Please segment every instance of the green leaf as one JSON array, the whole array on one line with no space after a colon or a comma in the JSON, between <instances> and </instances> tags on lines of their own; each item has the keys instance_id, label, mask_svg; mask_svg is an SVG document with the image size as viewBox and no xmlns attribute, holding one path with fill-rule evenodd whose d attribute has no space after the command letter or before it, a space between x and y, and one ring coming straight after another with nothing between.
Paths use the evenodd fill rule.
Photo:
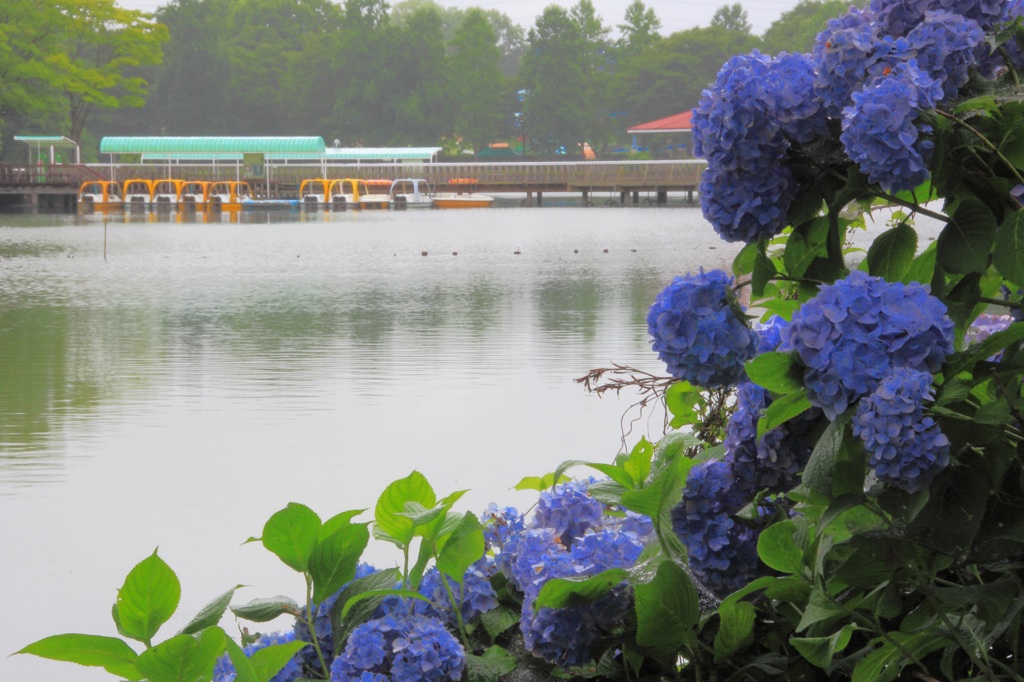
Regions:
<instances>
[{"instance_id":1,"label":"green leaf","mask_svg":"<svg viewBox=\"0 0 1024 682\"><path fill-rule=\"evenodd\" d=\"M1001 426L1010 423L1011 419L1011 411L1008 402L1004 399L998 399L993 401L982 404L975 412L973 419L976 423Z\"/></svg>"},{"instance_id":2,"label":"green leaf","mask_svg":"<svg viewBox=\"0 0 1024 682\"><path fill-rule=\"evenodd\" d=\"M767 432L798 416L812 407L805 391L800 391L781 396L773 401L764 411L758 422L757 438L761 437Z\"/></svg>"},{"instance_id":3,"label":"green leaf","mask_svg":"<svg viewBox=\"0 0 1024 682\"><path fill-rule=\"evenodd\" d=\"M172 616L178 605L180 598L180 582L172 569L155 553L139 563L130 571L118 593L115 605L116 611L116 620L120 632L126 636L149 645L153 637L162 625Z\"/></svg>"},{"instance_id":4,"label":"green leaf","mask_svg":"<svg viewBox=\"0 0 1024 682\"><path fill-rule=\"evenodd\" d=\"M714 641L715 658L718 662L727 659L749 643L752 639L755 616L755 608L748 602L733 601L721 603L718 610L720 625Z\"/></svg>"},{"instance_id":5,"label":"green leaf","mask_svg":"<svg viewBox=\"0 0 1024 682\"><path fill-rule=\"evenodd\" d=\"M340 643L346 639L351 630L371 617L384 598L381 591L389 587L394 587L401 578L401 572L396 568L388 568L351 581L341 592L331 612L332 640L335 651L339 651ZM349 600L368 591L375 595L349 604ZM341 615L344 609L345 615Z\"/></svg>"},{"instance_id":6,"label":"green leaf","mask_svg":"<svg viewBox=\"0 0 1024 682\"><path fill-rule=\"evenodd\" d=\"M791 637L789 641L805 659L814 665L826 671L830 668L835 655L842 652L848 644L855 629L853 625L847 624L838 631L827 637Z\"/></svg>"},{"instance_id":7,"label":"green leaf","mask_svg":"<svg viewBox=\"0 0 1024 682\"><path fill-rule=\"evenodd\" d=\"M764 295L766 284L778 273L774 264L765 252L764 242L762 240L759 245L755 260L754 267L751 278L751 292L754 297L760 297Z\"/></svg>"},{"instance_id":8,"label":"green leaf","mask_svg":"<svg viewBox=\"0 0 1024 682\"><path fill-rule=\"evenodd\" d=\"M666 408L673 416L670 426L677 429L687 425L695 424L700 421L700 415L697 406L702 403L703 395L701 389L686 381L678 381L671 384L666 391L664 398Z\"/></svg>"},{"instance_id":9,"label":"green leaf","mask_svg":"<svg viewBox=\"0 0 1024 682\"><path fill-rule=\"evenodd\" d=\"M659 518L664 511L678 503L681 489L685 484L686 475L690 468L695 464L695 460L680 456L675 457L667 461L657 469L658 473L653 478L649 484L638 490L627 490L622 493L622 505L632 511L646 515L654 519Z\"/></svg>"},{"instance_id":10,"label":"green leaf","mask_svg":"<svg viewBox=\"0 0 1024 682\"><path fill-rule=\"evenodd\" d=\"M795 524L791 521L784 521L773 525L763 530L758 539L757 546L758 555L767 566L783 573L796 574L803 569L803 550L794 542Z\"/></svg>"},{"instance_id":11,"label":"green leaf","mask_svg":"<svg viewBox=\"0 0 1024 682\"><path fill-rule=\"evenodd\" d=\"M181 630L179 634L194 634L208 627L216 626L219 622L227 608L236 590L243 587L241 584L236 586L217 597L204 606L194 618Z\"/></svg>"},{"instance_id":12,"label":"green leaf","mask_svg":"<svg viewBox=\"0 0 1024 682\"><path fill-rule=\"evenodd\" d=\"M653 444L645 438L642 437L637 443L631 451L629 456L623 464L623 468L635 484L630 487L636 487L643 484L647 479L651 471L651 467L655 449Z\"/></svg>"},{"instance_id":13,"label":"green leaf","mask_svg":"<svg viewBox=\"0 0 1024 682\"><path fill-rule=\"evenodd\" d=\"M812 590L805 607L800 621L796 627L796 632L801 632L815 624L838 619L848 615L846 610L840 606L832 602L820 586L815 586Z\"/></svg>"},{"instance_id":14,"label":"green leaf","mask_svg":"<svg viewBox=\"0 0 1024 682\"><path fill-rule=\"evenodd\" d=\"M674 657L681 648L694 642L700 616L697 590L687 572L672 561L664 561L659 567L655 578L648 583L635 585L634 589L637 624L636 640L638 645L649 649L658 657L674 661Z\"/></svg>"},{"instance_id":15,"label":"green leaf","mask_svg":"<svg viewBox=\"0 0 1024 682\"><path fill-rule=\"evenodd\" d=\"M905 222L900 222L898 225L882 233L874 241L867 252L867 261L870 275L881 277L890 282L899 282L908 271L915 257L917 246L917 232Z\"/></svg>"},{"instance_id":16,"label":"green leaf","mask_svg":"<svg viewBox=\"0 0 1024 682\"><path fill-rule=\"evenodd\" d=\"M846 427L853 414L851 410L829 423L816 442L802 475L803 484L811 490L827 495L836 496L857 491L863 489L864 472L863 457L859 458L853 457L849 449L849 436Z\"/></svg>"},{"instance_id":17,"label":"green leaf","mask_svg":"<svg viewBox=\"0 0 1024 682\"><path fill-rule=\"evenodd\" d=\"M536 608L565 608L589 604L609 593L613 588L629 577L629 573L626 569L617 568L604 570L593 576L582 579L570 579L556 578L547 581L541 589L535 601Z\"/></svg>"},{"instance_id":18,"label":"green leaf","mask_svg":"<svg viewBox=\"0 0 1024 682\"><path fill-rule=\"evenodd\" d=\"M345 620L352 608L364 601L368 600L372 598L393 596L410 598L429 603L430 599L422 594L414 590L400 589L379 589L375 590L366 590L354 595L346 601L340 613L341 620Z\"/></svg>"},{"instance_id":19,"label":"green leaf","mask_svg":"<svg viewBox=\"0 0 1024 682\"><path fill-rule=\"evenodd\" d=\"M746 372L751 381L775 394L787 394L799 391L803 388L803 371L795 352L763 352L747 362L745 366Z\"/></svg>"},{"instance_id":20,"label":"green leaf","mask_svg":"<svg viewBox=\"0 0 1024 682\"><path fill-rule=\"evenodd\" d=\"M915 282L925 284L931 282L935 271L937 247L937 242L932 241L924 250L921 254L914 258L906 272L900 281L904 283Z\"/></svg>"},{"instance_id":21,"label":"green leaf","mask_svg":"<svg viewBox=\"0 0 1024 682\"><path fill-rule=\"evenodd\" d=\"M507 606L499 605L498 607L485 612L480 615L480 619L488 635L492 641L496 640L500 635L520 622L521 614L519 610Z\"/></svg>"},{"instance_id":22,"label":"green leaf","mask_svg":"<svg viewBox=\"0 0 1024 682\"><path fill-rule=\"evenodd\" d=\"M284 668L298 652L310 645L309 643L299 640L267 646L254 652L249 659L256 674L256 682L268 682Z\"/></svg>"},{"instance_id":23,"label":"green leaf","mask_svg":"<svg viewBox=\"0 0 1024 682\"><path fill-rule=\"evenodd\" d=\"M230 609L237 617L254 622L268 622L282 615L297 615L301 612L299 605L292 599L282 596L255 599L242 606L234 606Z\"/></svg>"},{"instance_id":24,"label":"green leaf","mask_svg":"<svg viewBox=\"0 0 1024 682\"><path fill-rule=\"evenodd\" d=\"M354 578L359 560L369 541L369 530L365 524L355 524L341 527L329 536L319 539L310 558L308 570L313 579L313 601L321 603Z\"/></svg>"},{"instance_id":25,"label":"green leaf","mask_svg":"<svg viewBox=\"0 0 1024 682\"><path fill-rule=\"evenodd\" d=\"M126 642L117 638L83 634L63 634L44 638L24 647L16 654L29 654L52 660L68 662L90 667L101 667L111 674L130 680L138 680L142 678L135 665L137 654Z\"/></svg>"},{"instance_id":26,"label":"green leaf","mask_svg":"<svg viewBox=\"0 0 1024 682\"><path fill-rule=\"evenodd\" d=\"M889 632L888 636L895 644L882 640L882 645L859 660L853 671L851 682L890 682L898 678L903 668L912 662L902 652L908 652L918 660L926 655L947 645L947 640L941 635L930 632L909 635L901 632Z\"/></svg>"},{"instance_id":27,"label":"green leaf","mask_svg":"<svg viewBox=\"0 0 1024 682\"><path fill-rule=\"evenodd\" d=\"M436 495L426 478L417 471L413 471L408 477L394 481L388 485L378 499L375 509L375 520L377 529L376 536L388 540L401 547L408 546L413 539L415 526L413 520L406 515L408 503L416 503L427 509L433 508L437 502Z\"/></svg>"},{"instance_id":28,"label":"green leaf","mask_svg":"<svg viewBox=\"0 0 1024 682\"><path fill-rule=\"evenodd\" d=\"M225 637L225 645L228 656L235 670L234 682L262 682L259 678L254 665L242 648L229 637Z\"/></svg>"},{"instance_id":29,"label":"green leaf","mask_svg":"<svg viewBox=\"0 0 1024 682\"><path fill-rule=\"evenodd\" d=\"M351 524L351 520L355 517L365 512L366 509L350 510L335 515L323 523L320 529L319 538L321 539L330 535L336 531Z\"/></svg>"},{"instance_id":30,"label":"green leaf","mask_svg":"<svg viewBox=\"0 0 1024 682\"><path fill-rule=\"evenodd\" d=\"M491 646L481 655L467 654L465 664L466 682L498 682L501 677L514 671L517 667L517 660L515 656L500 646Z\"/></svg>"},{"instance_id":31,"label":"green leaf","mask_svg":"<svg viewBox=\"0 0 1024 682\"><path fill-rule=\"evenodd\" d=\"M1024 210L1018 210L1008 214L996 232L994 248L992 259L993 264L1002 275L1019 287L1024 286Z\"/></svg>"},{"instance_id":32,"label":"green leaf","mask_svg":"<svg viewBox=\"0 0 1024 682\"><path fill-rule=\"evenodd\" d=\"M757 242L752 242L745 245L734 258L732 270L735 276L739 277L750 274L753 270L758 251L758 246Z\"/></svg>"},{"instance_id":33,"label":"green leaf","mask_svg":"<svg viewBox=\"0 0 1024 682\"><path fill-rule=\"evenodd\" d=\"M482 558L485 551L485 544L483 528L476 516L467 511L444 544L436 560L437 568L461 585L468 567Z\"/></svg>"},{"instance_id":34,"label":"green leaf","mask_svg":"<svg viewBox=\"0 0 1024 682\"><path fill-rule=\"evenodd\" d=\"M1015 322L1004 330L994 333L979 343L973 344L963 352L957 353L950 357L948 361L949 367L947 376L953 376L962 372L971 370L977 362L981 362L1014 344L1024 339L1024 322Z\"/></svg>"},{"instance_id":35,"label":"green leaf","mask_svg":"<svg viewBox=\"0 0 1024 682\"><path fill-rule=\"evenodd\" d=\"M197 637L190 635L177 635L151 648L140 654L136 664L139 670L149 682L206 682L211 679L216 660L225 649L225 633L218 628L208 628Z\"/></svg>"},{"instance_id":36,"label":"green leaf","mask_svg":"<svg viewBox=\"0 0 1024 682\"><path fill-rule=\"evenodd\" d=\"M514 490L520 491L529 490L543 491L551 488L558 483L563 483L569 481L569 477L559 474L556 479L556 473L548 473L541 477L533 476L524 477L514 486Z\"/></svg>"},{"instance_id":37,"label":"green leaf","mask_svg":"<svg viewBox=\"0 0 1024 682\"><path fill-rule=\"evenodd\" d=\"M307 571L310 558L316 546L321 526L320 517L309 508L297 503L289 503L285 508L272 515L264 525L262 540L264 547L280 558L289 567L300 572Z\"/></svg>"},{"instance_id":38,"label":"green leaf","mask_svg":"<svg viewBox=\"0 0 1024 682\"><path fill-rule=\"evenodd\" d=\"M827 254L827 244L829 223L827 219L823 217L804 224L794 230L787 240L783 257L783 261L787 274L793 277L803 277L814 262L820 258L825 258Z\"/></svg>"},{"instance_id":39,"label":"green leaf","mask_svg":"<svg viewBox=\"0 0 1024 682\"><path fill-rule=\"evenodd\" d=\"M971 199L961 202L940 234L937 241L937 262L946 272L961 274L984 271L987 267L997 228L994 216L989 208L979 200Z\"/></svg>"}]
</instances>

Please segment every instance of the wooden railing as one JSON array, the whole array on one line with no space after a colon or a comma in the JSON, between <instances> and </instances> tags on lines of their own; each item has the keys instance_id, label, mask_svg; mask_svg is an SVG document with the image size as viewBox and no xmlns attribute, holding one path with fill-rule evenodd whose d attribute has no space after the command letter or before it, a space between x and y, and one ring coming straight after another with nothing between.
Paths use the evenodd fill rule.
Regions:
<instances>
[{"instance_id":1,"label":"wooden railing","mask_svg":"<svg viewBox=\"0 0 1024 682\"><path fill-rule=\"evenodd\" d=\"M60 188L69 187L76 190L80 184L88 180L101 179L107 177L95 169L85 165L59 164L44 164L34 165L1 163L0 168L0 187L12 190L22 188L30 190L37 188Z\"/></svg>"}]
</instances>

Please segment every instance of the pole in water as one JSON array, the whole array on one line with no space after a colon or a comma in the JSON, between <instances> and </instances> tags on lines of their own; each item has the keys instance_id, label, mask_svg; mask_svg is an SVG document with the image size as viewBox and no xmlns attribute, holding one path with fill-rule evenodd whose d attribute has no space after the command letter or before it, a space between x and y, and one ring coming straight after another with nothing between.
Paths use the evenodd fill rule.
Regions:
<instances>
[{"instance_id":1,"label":"pole in water","mask_svg":"<svg viewBox=\"0 0 1024 682\"><path fill-rule=\"evenodd\" d=\"M107 219L105 218L103 223L104 225L104 247L103 254L105 263L107 259Z\"/></svg>"}]
</instances>

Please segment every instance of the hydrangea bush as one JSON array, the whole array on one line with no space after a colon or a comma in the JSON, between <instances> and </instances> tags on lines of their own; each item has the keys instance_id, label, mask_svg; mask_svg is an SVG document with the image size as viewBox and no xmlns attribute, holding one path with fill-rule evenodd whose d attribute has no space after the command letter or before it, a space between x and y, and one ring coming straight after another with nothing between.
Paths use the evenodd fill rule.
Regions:
<instances>
[{"instance_id":1,"label":"hydrangea bush","mask_svg":"<svg viewBox=\"0 0 1024 682\"><path fill-rule=\"evenodd\" d=\"M121 679L188 682L398 681L815 679L1024 680L1024 321L1024 104L1018 72L1024 64L1020 0L874 0L826 24L811 54L739 55L727 61L694 110L695 149L708 160L701 184L702 211L723 240L745 242L731 270L679 275L654 300L646 324L667 377L635 371L632 383L664 399L670 428L654 442L643 439L609 463L571 460L516 487L537 491L537 503L525 513L495 504L480 513L455 511L461 492L440 497L417 471L387 486L366 521L356 509L325 519L293 502L268 519L257 542L298 574L301 598L272 597L235 605L235 588L214 599L177 634L157 643L154 638L176 609L181 585L156 552L131 570L112 609L118 636L58 635L30 644L19 652L104 668ZM396 547L396 567L369 567L360 560L371 537ZM845 238L869 218L888 225L866 250L852 249ZM936 240L919 240L915 222L923 217L940 226ZM221 624L229 609L239 624L240 642ZM566 472L582 466L593 477L570 479Z\"/></svg>"}]
</instances>

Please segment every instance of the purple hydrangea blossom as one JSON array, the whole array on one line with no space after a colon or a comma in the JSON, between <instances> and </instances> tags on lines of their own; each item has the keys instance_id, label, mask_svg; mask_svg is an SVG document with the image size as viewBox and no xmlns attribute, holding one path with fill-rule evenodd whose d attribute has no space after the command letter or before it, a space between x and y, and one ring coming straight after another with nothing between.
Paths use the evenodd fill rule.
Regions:
<instances>
[{"instance_id":1,"label":"purple hydrangea blossom","mask_svg":"<svg viewBox=\"0 0 1024 682\"><path fill-rule=\"evenodd\" d=\"M789 168L780 161L758 173L749 173L720 170L709 164L702 174L699 190L703 215L722 239L728 242L752 242L777 235L787 224L787 213L797 190L796 183Z\"/></svg>"},{"instance_id":2,"label":"purple hydrangea blossom","mask_svg":"<svg viewBox=\"0 0 1024 682\"><path fill-rule=\"evenodd\" d=\"M783 341L783 336L788 325L786 320L776 315L772 315L766 322L755 323L754 329L758 336L758 353L762 353L771 352L777 350Z\"/></svg>"},{"instance_id":3,"label":"purple hydrangea blossom","mask_svg":"<svg viewBox=\"0 0 1024 682\"><path fill-rule=\"evenodd\" d=\"M881 382L874 392L860 401L852 423L853 434L861 439L869 456L869 465L880 481L894 485L912 493L922 490L938 472L949 464L949 441L932 418L924 414L924 403L932 397L932 375L928 372L905 368L895 368Z\"/></svg>"},{"instance_id":4,"label":"purple hydrangea blossom","mask_svg":"<svg viewBox=\"0 0 1024 682\"><path fill-rule=\"evenodd\" d=\"M853 104L843 109L842 133L840 139L848 156L872 182L889 191L912 189L929 177L928 163L934 146L932 141L922 136L917 121L919 108L932 107L942 96L941 83L929 77L911 62L897 64L886 76L877 78L861 91L852 93Z\"/></svg>"},{"instance_id":5,"label":"purple hydrangea blossom","mask_svg":"<svg viewBox=\"0 0 1024 682\"><path fill-rule=\"evenodd\" d=\"M976 21L942 10L927 12L921 22L908 33L907 40L916 55L917 66L932 78L942 82L943 99L954 99L969 77L969 68L978 64L987 51L984 33Z\"/></svg>"},{"instance_id":6,"label":"purple hydrangea blossom","mask_svg":"<svg viewBox=\"0 0 1024 682\"><path fill-rule=\"evenodd\" d=\"M795 350L805 367L804 382L810 401L822 409L829 420L834 419L858 399L873 391L894 366L935 373L953 347L953 324L946 314L946 307L920 284L889 283L855 270L846 278L821 288L821 292L795 312L782 350Z\"/></svg>"},{"instance_id":7,"label":"purple hydrangea blossom","mask_svg":"<svg viewBox=\"0 0 1024 682\"><path fill-rule=\"evenodd\" d=\"M461 584L449 578L449 587L458 603L462 621L466 622L498 606L497 596L489 579L490 560L486 557L468 567ZM454 626L456 620L448 594L441 580L440 570L433 566L424 575L419 587L419 592L430 599L429 603L418 600L413 601L413 612L434 616Z\"/></svg>"},{"instance_id":8,"label":"purple hydrangea blossom","mask_svg":"<svg viewBox=\"0 0 1024 682\"><path fill-rule=\"evenodd\" d=\"M787 136L796 142L805 143L826 131L826 120L822 110L820 100L814 96L815 74L815 63L810 54L782 52L771 61L769 67L770 91L774 97L771 109L773 118Z\"/></svg>"},{"instance_id":9,"label":"purple hydrangea blossom","mask_svg":"<svg viewBox=\"0 0 1024 682\"><path fill-rule=\"evenodd\" d=\"M813 57L818 71L814 87L824 109L830 116L837 117L849 103L851 94L862 86L870 67L877 59L877 52L881 38L876 29L871 12L852 7L845 16L827 21L826 29L817 36Z\"/></svg>"},{"instance_id":10,"label":"purple hydrangea blossom","mask_svg":"<svg viewBox=\"0 0 1024 682\"><path fill-rule=\"evenodd\" d=\"M665 363L671 375L703 387L734 385L743 375L745 362L757 353L757 336L741 317L742 311L730 289L731 280L723 271L715 270L676 278L658 295L647 316L648 329L653 339L653 348Z\"/></svg>"},{"instance_id":11,"label":"purple hydrangea blossom","mask_svg":"<svg viewBox=\"0 0 1024 682\"><path fill-rule=\"evenodd\" d=\"M568 547L576 538L581 536L589 529L599 524L604 514L604 508L602 504L587 493L588 482L584 481L572 481L562 484L556 485L553 490L541 492L532 522L533 527L549 528L554 531L564 545Z\"/></svg>"},{"instance_id":12,"label":"purple hydrangea blossom","mask_svg":"<svg viewBox=\"0 0 1024 682\"><path fill-rule=\"evenodd\" d=\"M458 640L446 629L443 623L435 618L413 614L396 615L390 614L367 621L354 628L347 640L345 648L335 659L331 667L331 682L348 682L367 679L381 679L393 682L441 682L461 679L465 661L465 652ZM367 673L381 677L365 677Z\"/></svg>"},{"instance_id":13,"label":"purple hydrangea blossom","mask_svg":"<svg viewBox=\"0 0 1024 682\"><path fill-rule=\"evenodd\" d=\"M927 12L931 11L944 10L974 21L984 30L992 28L1004 15L1006 0L871 0L870 9L874 13L881 32L887 35L898 36L905 36L924 20Z\"/></svg>"}]
</instances>

